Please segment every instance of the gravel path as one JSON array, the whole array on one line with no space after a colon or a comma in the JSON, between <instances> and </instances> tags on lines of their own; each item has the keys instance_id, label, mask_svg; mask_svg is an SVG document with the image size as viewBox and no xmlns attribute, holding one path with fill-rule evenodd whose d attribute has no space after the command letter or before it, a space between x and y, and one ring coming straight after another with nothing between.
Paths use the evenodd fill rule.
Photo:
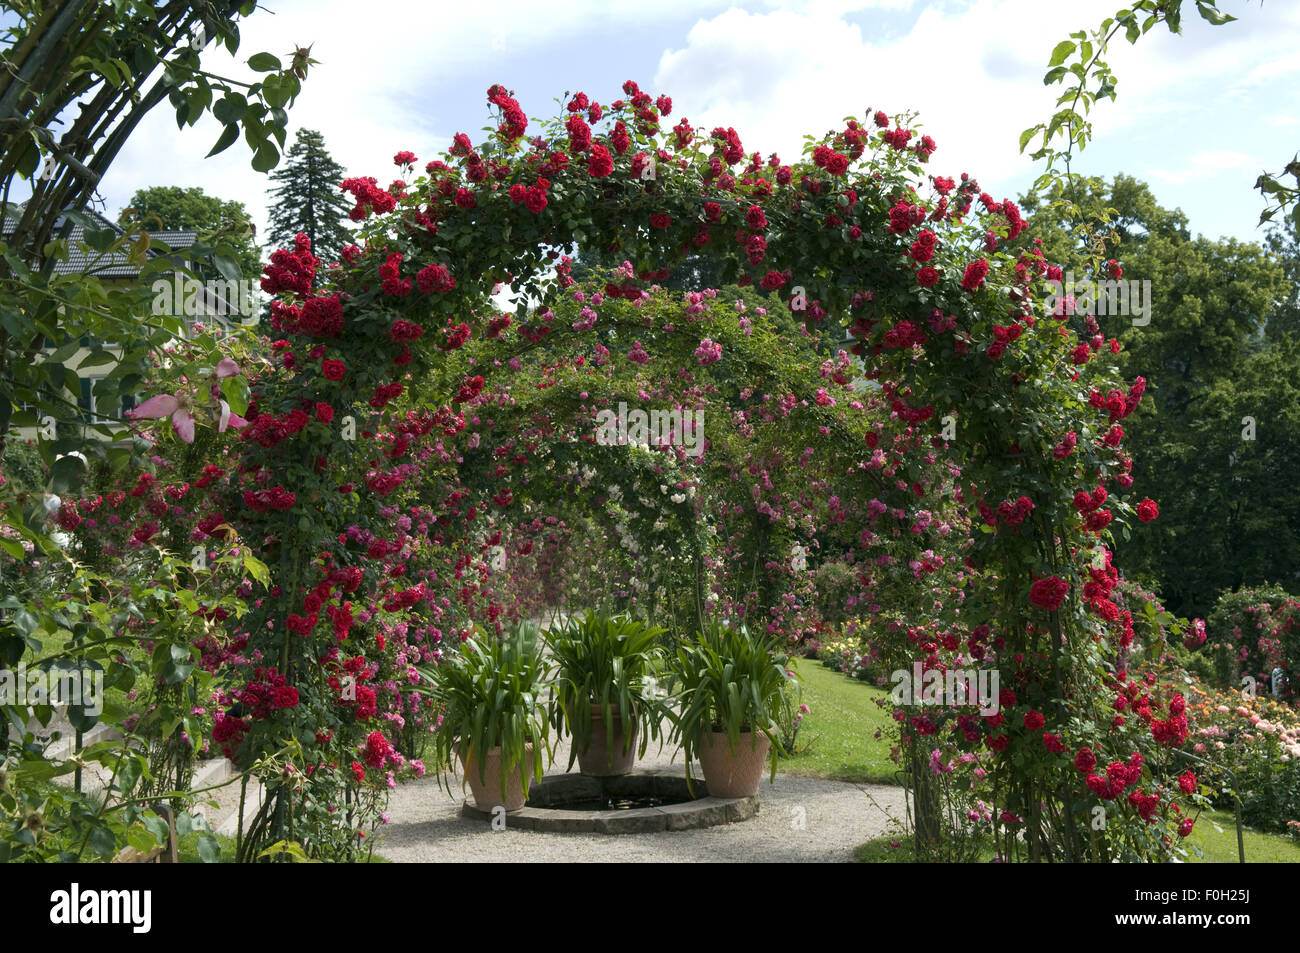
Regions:
<instances>
[{"instance_id":1,"label":"gravel path","mask_svg":"<svg viewBox=\"0 0 1300 953\"><path fill-rule=\"evenodd\" d=\"M452 780L453 798L431 777L399 785L390 798L388 812L391 822L378 831L377 853L394 862L849 862L855 847L888 831L891 818L902 820L905 815L903 788L887 785L855 784L778 774L774 784L761 780L759 815L749 821L700 830L624 835L552 833L509 829L494 832L486 823L460 817L460 780ZM637 766L666 765L672 761L667 751L656 757L653 747ZM561 773L568 756L557 752L557 768L547 773Z\"/></svg>"}]
</instances>

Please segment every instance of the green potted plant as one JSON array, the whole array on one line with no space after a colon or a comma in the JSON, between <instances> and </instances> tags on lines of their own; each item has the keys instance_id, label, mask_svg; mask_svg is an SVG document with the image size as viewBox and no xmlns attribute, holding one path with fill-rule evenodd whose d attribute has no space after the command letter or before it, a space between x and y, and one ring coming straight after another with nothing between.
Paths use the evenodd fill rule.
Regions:
<instances>
[{"instance_id":1,"label":"green potted plant","mask_svg":"<svg viewBox=\"0 0 1300 953\"><path fill-rule=\"evenodd\" d=\"M757 793L764 762L770 760L773 782L780 742L774 733L779 732L784 690L793 677L782 640L768 636L752 636L744 626L731 626L713 619L691 641L679 646L673 663L682 698L677 727L686 760L688 786L692 759L700 760L709 794L716 797L746 797Z\"/></svg>"},{"instance_id":2,"label":"green potted plant","mask_svg":"<svg viewBox=\"0 0 1300 953\"><path fill-rule=\"evenodd\" d=\"M532 779L541 780L543 769L542 752L550 759L547 718L541 695L549 686L550 665L539 652L536 626L523 625L497 639L478 632L464 642L459 654L431 671L432 695L442 707L442 722L434 736L435 752L440 764L451 766L459 758L476 807L486 812L503 805L508 812L523 808Z\"/></svg>"},{"instance_id":3,"label":"green potted plant","mask_svg":"<svg viewBox=\"0 0 1300 953\"><path fill-rule=\"evenodd\" d=\"M582 773L593 777L627 774L652 738L662 743L662 723L666 713L665 692L659 685L665 654L658 641L664 630L624 615L608 616L589 611L581 618L571 618L547 633L545 640L556 665L555 691L551 705L552 723L572 736L569 769L577 758Z\"/></svg>"}]
</instances>

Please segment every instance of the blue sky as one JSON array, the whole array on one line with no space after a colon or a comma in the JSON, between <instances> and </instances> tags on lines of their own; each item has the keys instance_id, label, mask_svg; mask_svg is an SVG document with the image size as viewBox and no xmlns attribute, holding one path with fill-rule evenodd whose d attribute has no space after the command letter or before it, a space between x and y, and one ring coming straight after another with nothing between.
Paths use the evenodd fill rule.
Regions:
<instances>
[{"instance_id":1,"label":"blue sky","mask_svg":"<svg viewBox=\"0 0 1300 953\"><path fill-rule=\"evenodd\" d=\"M244 22L241 60L263 49L279 54L308 43L319 61L290 117L292 125L318 129L348 174L393 178L392 154L409 148L425 161L446 147L455 131L477 132L488 120L485 90L497 81L514 90L530 118L554 113L556 97L579 89L603 103L619 97L625 78L674 100L673 120L685 115L696 125L734 125L747 149L795 157L805 132L820 133L869 108L918 112L921 127L940 144L930 166L935 174L971 173L997 198L1024 192L1039 170L1016 147L1020 130L1050 115L1057 89L1040 84L1051 49L1071 31L1094 26L1119 7L1118 0L949 0L814 0L788 3L591 0L542 4L494 2L450 5L330 0L263 0L267 9ZM1181 38L1159 27L1132 48L1121 41L1109 59L1120 79L1118 101L1099 104L1094 114L1095 141L1074 165L1079 172L1108 176L1122 171L1148 181L1162 205L1183 208L1194 232L1259 241L1256 225L1263 202L1252 186L1260 171L1280 169L1300 148L1300 3L1220 0L1239 21L1214 29L1190 12ZM203 158L220 130L211 118L179 134L166 103L142 125L100 188L110 215L115 215L136 188L149 185L199 185L212 194L241 200L264 226L266 179L251 170L242 140L214 160ZM241 75L242 65L223 50L208 50L204 65L218 73Z\"/></svg>"}]
</instances>

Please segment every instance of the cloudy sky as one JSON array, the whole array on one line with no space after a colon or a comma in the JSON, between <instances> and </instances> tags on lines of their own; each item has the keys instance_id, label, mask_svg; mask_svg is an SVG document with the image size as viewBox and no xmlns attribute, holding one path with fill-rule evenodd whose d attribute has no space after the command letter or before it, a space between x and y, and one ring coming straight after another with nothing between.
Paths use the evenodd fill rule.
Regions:
<instances>
[{"instance_id":1,"label":"cloudy sky","mask_svg":"<svg viewBox=\"0 0 1300 953\"><path fill-rule=\"evenodd\" d=\"M425 161L445 149L457 130L476 138L489 119L484 92L497 81L514 91L530 118L554 114L564 93L582 91L604 103L619 97L624 79L674 98L673 121L685 114L694 124L735 126L747 150L796 157L805 133L820 134L869 109L917 112L920 126L939 143L930 168L936 174L972 173L997 198L1023 193L1039 170L1018 152L1018 132L1050 115L1058 88L1041 86L1051 48L1073 30L1093 28L1120 6L1118 0L835 0L730 3L707 0L561 0L545 4L483 0L460 4L335 0L263 0L263 8L243 24L240 57L209 48L203 63L210 71L233 76L250 75L240 61L263 49L279 54L309 43L318 61L290 115L292 126L317 129L348 174L393 178L392 154L409 148ZM1095 140L1074 166L1083 173L1110 176L1121 171L1149 181L1162 205L1183 208L1195 232L1257 241L1261 197L1251 188L1260 171L1280 169L1300 147L1300 2L1219 1L1239 21L1214 29L1189 10L1182 37L1159 27L1132 48L1121 41L1108 60L1119 78L1117 102L1100 103L1094 114ZM114 217L136 188L151 185L201 186L211 194L242 200L264 231L267 180L250 169L242 140L217 158L203 159L221 129L210 117L180 134L165 102L139 129L101 187L108 212Z\"/></svg>"}]
</instances>

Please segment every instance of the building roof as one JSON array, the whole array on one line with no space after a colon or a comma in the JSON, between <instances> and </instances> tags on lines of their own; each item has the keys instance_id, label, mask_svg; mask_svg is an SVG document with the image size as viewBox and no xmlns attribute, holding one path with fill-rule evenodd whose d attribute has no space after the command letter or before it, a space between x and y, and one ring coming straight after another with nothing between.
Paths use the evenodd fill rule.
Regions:
<instances>
[{"instance_id":1,"label":"building roof","mask_svg":"<svg viewBox=\"0 0 1300 953\"><path fill-rule=\"evenodd\" d=\"M68 255L54 264L55 274L90 274L98 278L138 278L141 266L131 262L125 252L117 251L103 255L85 246L85 226L74 222L67 238ZM165 257L176 263L191 260L185 252L198 241L198 232L191 230L160 230L147 232L151 246L145 252L149 258ZM222 292L215 291L209 286L204 286L198 300L204 315L224 321L238 311L239 303L229 301ZM96 212L86 210L81 213L100 230L109 229L119 237L125 230ZM14 232L18 221L10 215L5 215L0 236L6 238ZM56 220L54 228L57 234L67 220L62 215ZM157 243L164 243L169 251L163 251Z\"/></svg>"},{"instance_id":2,"label":"building roof","mask_svg":"<svg viewBox=\"0 0 1300 953\"><path fill-rule=\"evenodd\" d=\"M103 256L85 246L85 227L79 223L74 223L67 238L68 255L56 262L53 269L56 274L71 274L90 273L100 278L138 278L140 266L133 264L125 253L117 250ZM164 242L173 253L192 246L198 239L198 232L179 230L148 232L151 244L156 241ZM125 230L98 213L87 210L82 213L100 229L109 229L119 236ZM6 238L14 232L18 223L13 217L5 215L1 234ZM162 250L152 247L145 253L152 258L165 254ZM65 225L65 219L62 215L56 220L54 228L56 233Z\"/></svg>"}]
</instances>

